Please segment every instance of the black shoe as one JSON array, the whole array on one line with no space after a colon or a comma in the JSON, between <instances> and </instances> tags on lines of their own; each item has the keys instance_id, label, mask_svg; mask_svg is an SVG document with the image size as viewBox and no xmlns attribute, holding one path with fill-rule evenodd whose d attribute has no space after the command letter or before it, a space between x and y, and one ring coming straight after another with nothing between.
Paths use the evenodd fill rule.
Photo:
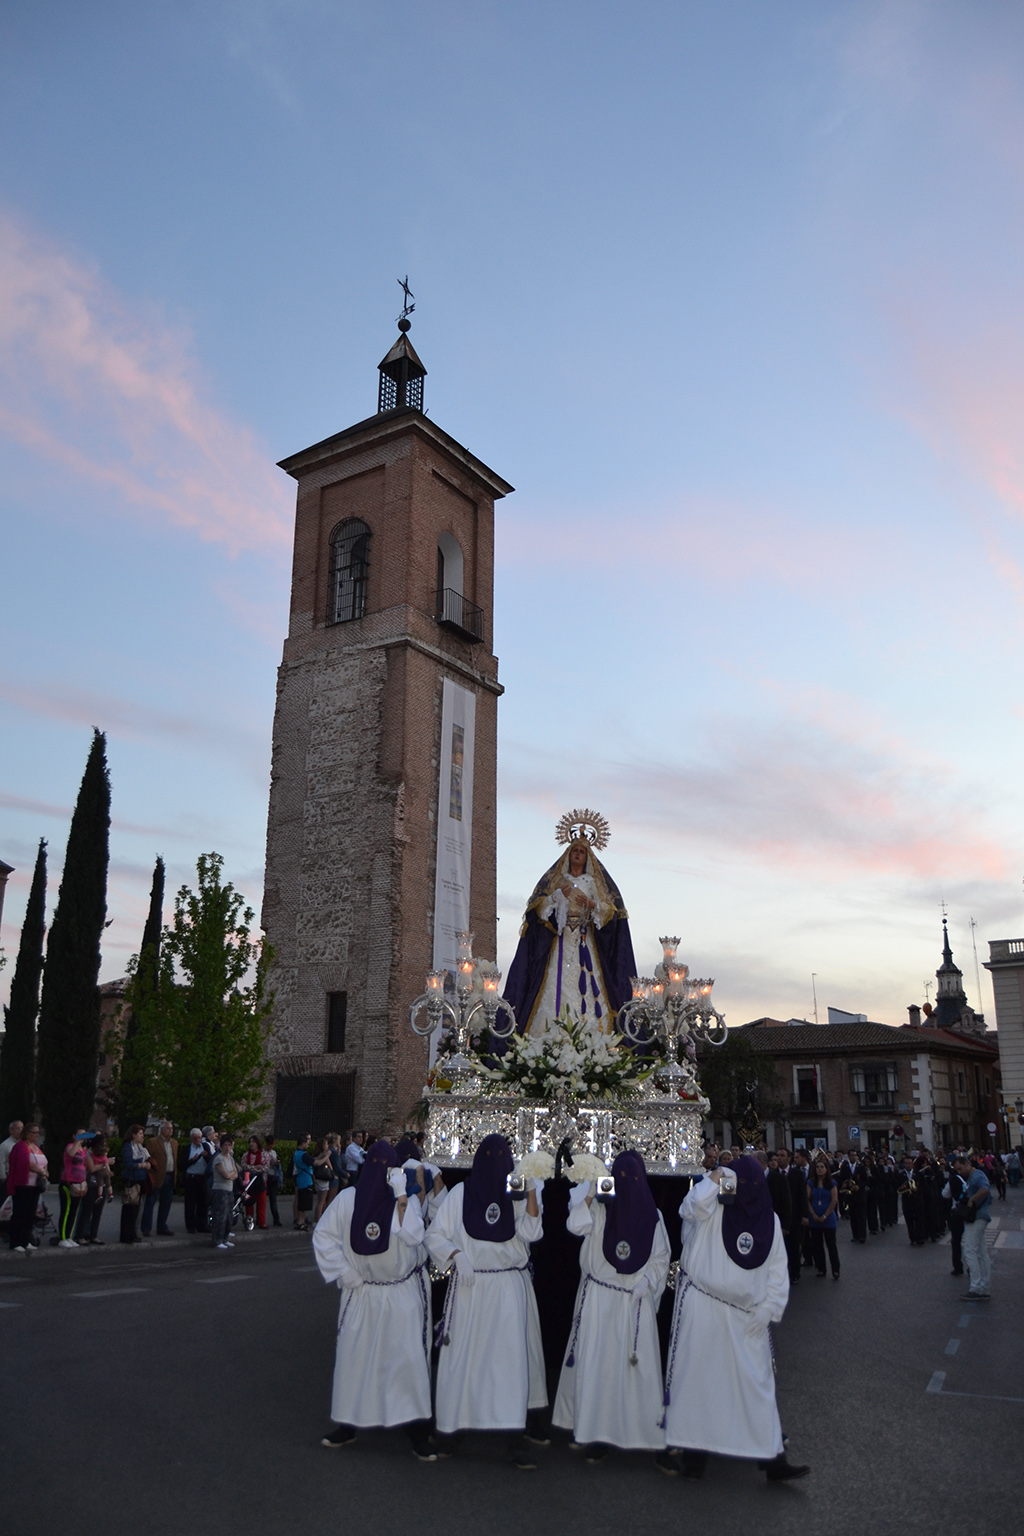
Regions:
<instances>
[{"instance_id":1,"label":"black shoe","mask_svg":"<svg viewBox=\"0 0 1024 1536\"><path fill-rule=\"evenodd\" d=\"M965 1271L961 1268L959 1269L952 1269L950 1272L951 1275L957 1277L962 1277Z\"/></svg>"},{"instance_id":2,"label":"black shoe","mask_svg":"<svg viewBox=\"0 0 1024 1536\"><path fill-rule=\"evenodd\" d=\"M586 1447L585 1452L585 1459L588 1464L599 1464L607 1457L608 1451L608 1446L599 1443L595 1443Z\"/></svg>"},{"instance_id":3,"label":"black shoe","mask_svg":"<svg viewBox=\"0 0 1024 1536\"><path fill-rule=\"evenodd\" d=\"M171 1236L175 1235L173 1229L162 1229L158 1228L156 1235L163 1236Z\"/></svg>"},{"instance_id":4,"label":"black shoe","mask_svg":"<svg viewBox=\"0 0 1024 1536\"><path fill-rule=\"evenodd\" d=\"M532 1423L528 1421L523 1438L531 1445L543 1447L550 1446L551 1442L550 1436L542 1422L536 1422Z\"/></svg>"},{"instance_id":5,"label":"black shoe","mask_svg":"<svg viewBox=\"0 0 1024 1536\"><path fill-rule=\"evenodd\" d=\"M655 1453L655 1464L659 1471L666 1475L674 1477L678 1475L679 1471L677 1460L668 1449Z\"/></svg>"},{"instance_id":6,"label":"black shoe","mask_svg":"<svg viewBox=\"0 0 1024 1536\"><path fill-rule=\"evenodd\" d=\"M419 1461L432 1464L438 1460L438 1456L428 1434L424 1434L410 1441L412 1452Z\"/></svg>"},{"instance_id":7,"label":"black shoe","mask_svg":"<svg viewBox=\"0 0 1024 1536\"><path fill-rule=\"evenodd\" d=\"M330 1448L337 1448L354 1444L356 1440L356 1430L350 1425L339 1425L332 1432L321 1439L321 1445Z\"/></svg>"},{"instance_id":8,"label":"black shoe","mask_svg":"<svg viewBox=\"0 0 1024 1536\"><path fill-rule=\"evenodd\" d=\"M429 1437L431 1446L435 1453L437 1459L448 1459L455 1454L455 1436L433 1435Z\"/></svg>"},{"instance_id":9,"label":"black shoe","mask_svg":"<svg viewBox=\"0 0 1024 1536\"><path fill-rule=\"evenodd\" d=\"M795 1465L789 1463L785 1451L772 1461L759 1463L769 1481L787 1481L801 1478L809 1474L811 1469L808 1465Z\"/></svg>"},{"instance_id":10,"label":"black shoe","mask_svg":"<svg viewBox=\"0 0 1024 1536\"><path fill-rule=\"evenodd\" d=\"M537 1470L537 1463L535 1458L525 1451L511 1453L509 1457L509 1464L518 1470Z\"/></svg>"},{"instance_id":11,"label":"black shoe","mask_svg":"<svg viewBox=\"0 0 1024 1536\"><path fill-rule=\"evenodd\" d=\"M706 1471L708 1458L705 1452L684 1450L681 1457L681 1472L684 1479L697 1480L702 1479Z\"/></svg>"}]
</instances>

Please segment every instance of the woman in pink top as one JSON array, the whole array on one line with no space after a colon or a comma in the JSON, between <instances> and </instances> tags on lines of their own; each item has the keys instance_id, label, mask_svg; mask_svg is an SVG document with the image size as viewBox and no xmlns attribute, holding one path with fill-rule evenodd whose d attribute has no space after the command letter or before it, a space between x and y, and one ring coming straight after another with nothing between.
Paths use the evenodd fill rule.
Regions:
<instances>
[{"instance_id":1,"label":"woman in pink top","mask_svg":"<svg viewBox=\"0 0 1024 1536\"><path fill-rule=\"evenodd\" d=\"M9 1246L12 1251L25 1254L34 1246L31 1241L33 1222L41 1190L46 1186L48 1171L47 1161L38 1144L40 1127L35 1123L25 1124L21 1138L12 1149L10 1157L7 1189L12 1198L13 1206L9 1229Z\"/></svg>"},{"instance_id":2,"label":"woman in pink top","mask_svg":"<svg viewBox=\"0 0 1024 1536\"><path fill-rule=\"evenodd\" d=\"M84 1129L77 1132L71 1142L64 1149L62 1178L59 1191L60 1197L59 1247L72 1248L78 1246L74 1239L74 1234L82 1201L87 1192L87 1173L85 1143L93 1139L95 1134Z\"/></svg>"}]
</instances>

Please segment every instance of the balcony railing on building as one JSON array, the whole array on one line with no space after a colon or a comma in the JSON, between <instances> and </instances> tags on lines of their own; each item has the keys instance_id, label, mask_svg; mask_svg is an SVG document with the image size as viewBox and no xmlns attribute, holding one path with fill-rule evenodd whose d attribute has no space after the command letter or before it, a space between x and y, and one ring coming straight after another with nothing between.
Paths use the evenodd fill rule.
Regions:
<instances>
[{"instance_id":1,"label":"balcony railing on building","mask_svg":"<svg viewBox=\"0 0 1024 1536\"><path fill-rule=\"evenodd\" d=\"M438 592L436 619L442 626L466 639L477 642L483 639L483 610L470 602L459 592L449 587Z\"/></svg>"}]
</instances>

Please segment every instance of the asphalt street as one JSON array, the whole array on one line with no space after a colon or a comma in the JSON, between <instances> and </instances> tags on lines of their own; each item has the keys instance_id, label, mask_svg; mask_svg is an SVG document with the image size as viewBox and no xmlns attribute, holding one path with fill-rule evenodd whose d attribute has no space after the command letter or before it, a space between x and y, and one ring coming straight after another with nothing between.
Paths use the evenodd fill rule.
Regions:
<instances>
[{"instance_id":1,"label":"asphalt street","mask_svg":"<svg viewBox=\"0 0 1024 1536\"><path fill-rule=\"evenodd\" d=\"M592 1468L562 1442L539 1452L540 1470L521 1473L502 1463L502 1447L486 1437L468 1437L454 1459L423 1465L413 1459L400 1432L367 1432L353 1449L324 1450L338 1295L317 1276L308 1239L291 1230L240 1237L232 1253L217 1253L199 1239L175 1238L132 1249L43 1250L32 1259L0 1253L0 1337L3 1341L2 1446L4 1530L43 1529L50 1536L76 1536L93 1528L168 1536L206 1528L222 1536L334 1536L354 1524L376 1536L444 1529L446 1536L601 1533L753 1530L768 1536L849 1536L879 1529L947 1536L1021 1527L1024 1380L1024 1191L1011 1193L992 1224L993 1300L964 1302L965 1281L950 1277L948 1243L911 1250L902 1227L857 1246L841 1228L842 1279L819 1281L806 1270L776 1336L779 1404L793 1459L812 1463L813 1474L800 1484L769 1487L752 1464L715 1460L701 1484L661 1476L647 1456L619 1454ZM706 1391L708 1416L715 1417L714 1387Z\"/></svg>"}]
</instances>

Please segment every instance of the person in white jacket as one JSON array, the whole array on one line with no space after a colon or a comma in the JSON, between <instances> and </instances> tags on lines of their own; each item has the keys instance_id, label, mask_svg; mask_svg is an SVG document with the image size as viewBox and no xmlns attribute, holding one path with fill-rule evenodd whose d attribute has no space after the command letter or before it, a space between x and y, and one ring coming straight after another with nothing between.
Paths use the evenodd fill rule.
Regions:
<instances>
[{"instance_id":1,"label":"person in white jacket","mask_svg":"<svg viewBox=\"0 0 1024 1536\"><path fill-rule=\"evenodd\" d=\"M773 1209L764 1170L755 1158L744 1155L725 1168L715 1169L691 1188L679 1208L684 1227L665 1386L665 1427L667 1446L681 1448L683 1477L702 1477L709 1452L757 1460L772 1482L805 1476L811 1468L787 1462L776 1401L770 1324L781 1320L789 1295L788 1263L781 1227ZM720 1204L719 1188L730 1172L737 1177L734 1196L725 1190Z\"/></svg>"},{"instance_id":2,"label":"person in white jacket","mask_svg":"<svg viewBox=\"0 0 1024 1536\"><path fill-rule=\"evenodd\" d=\"M327 1208L313 1236L314 1255L325 1282L336 1282L341 1292L331 1413L337 1427L320 1442L331 1448L354 1444L357 1427L405 1426L415 1455L424 1462L438 1459L430 1439L431 1398L430 1375L431 1306L421 1202L424 1191L407 1195L405 1174L391 1145L381 1139L368 1151L357 1186L343 1190Z\"/></svg>"},{"instance_id":3,"label":"person in white jacket","mask_svg":"<svg viewBox=\"0 0 1024 1536\"><path fill-rule=\"evenodd\" d=\"M548 1405L538 1308L529 1271L530 1245L543 1236L540 1201L532 1180L526 1200L513 1200L506 1185L515 1164L507 1140L492 1134L480 1142L469 1179L451 1190L438 1208L426 1233L426 1246L437 1267L450 1271L449 1287L439 1332L441 1337L436 1386L436 1424L439 1435L450 1436L463 1429L506 1431L513 1435L509 1455L514 1465L527 1471L537 1465L523 1437L528 1415Z\"/></svg>"},{"instance_id":4,"label":"person in white jacket","mask_svg":"<svg viewBox=\"0 0 1024 1536\"><path fill-rule=\"evenodd\" d=\"M584 1238L580 1258L581 1278L575 1305L573 1325L561 1372L552 1421L556 1427L573 1430L575 1442L585 1447L586 1459L593 1464L604 1459L608 1447L658 1451L664 1448L662 1375L656 1313L666 1282L671 1252L664 1221L654 1202L641 1155L635 1151L620 1152L612 1168L616 1191L606 1204L595 1198L593 1184L580 1184L574 1192L567 1222L568 1232Z\"/></svg>"}]
</instances>

